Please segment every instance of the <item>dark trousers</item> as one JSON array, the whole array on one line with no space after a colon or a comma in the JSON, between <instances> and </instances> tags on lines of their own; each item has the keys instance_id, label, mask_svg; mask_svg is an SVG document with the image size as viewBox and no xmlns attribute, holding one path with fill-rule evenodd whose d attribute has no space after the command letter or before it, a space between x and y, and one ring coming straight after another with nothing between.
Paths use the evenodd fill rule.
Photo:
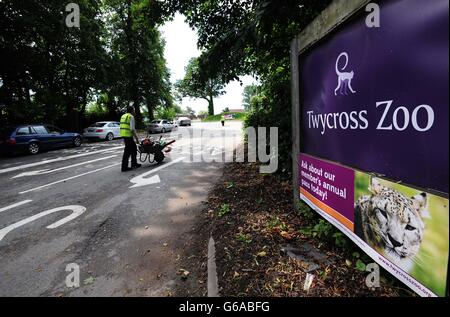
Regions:
<instances>
[{"instance_id":1,"label":"dark trousers","mask_svg":"<svg viewBox=\"0 0 450 317\"><path fill-rule=\"evenodd\" d=\"M122 160L122 170L126 169L128 167L128 163L131 155L131 167L133 167L137 165L137 147L132 137L125 137L123 138L125 145L125 147Z\"/></svg>"}]
</instances>

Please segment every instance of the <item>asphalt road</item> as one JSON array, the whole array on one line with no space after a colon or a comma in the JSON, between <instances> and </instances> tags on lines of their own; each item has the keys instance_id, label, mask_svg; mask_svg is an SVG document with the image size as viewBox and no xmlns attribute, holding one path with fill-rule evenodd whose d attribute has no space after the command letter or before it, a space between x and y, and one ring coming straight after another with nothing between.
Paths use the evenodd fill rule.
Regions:
<instances>
[{"instance_id":1,"label":"asphalt road","mask_svg":"<svg viewBox=\"0 0 450 317\"><path fill-rule=\"evenodd\" d=\"M187 239L195 239L192 228L200 216L201 202L206 199L208 191L221 174L223 164L220 160L225 152L232 151L235 145L241 142L241 123L228 121L224 129L218 123L193 123L193 127L180 127L179 132L207 132L202 144L190 144L190 140L184 138L175 143L172 151L161 165L144 163L142 168L124 173L119 170L123 148L122 141L86 143L82 147L49 151L33 156L28 155L0 158L0 296L167 296L179 282L177 261L182 253ZM66 284L67 275L74 273L73 266L69 266L70 271L66 271L67 266L76 264L80 271L80 286L68 288ZM187 162L188 158L206 152L215 162Z\"/></svg>"}]
</instances>

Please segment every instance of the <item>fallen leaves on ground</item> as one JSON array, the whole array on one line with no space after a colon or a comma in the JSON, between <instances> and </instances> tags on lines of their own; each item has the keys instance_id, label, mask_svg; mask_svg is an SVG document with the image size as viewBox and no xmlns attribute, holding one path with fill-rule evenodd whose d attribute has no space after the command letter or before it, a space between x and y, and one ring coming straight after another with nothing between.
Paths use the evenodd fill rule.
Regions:
<instances>
[{"instance_id":1,"label":"fallen leaves on ground","mask_svg":"<svg viewBox=\"0 0 450 317\"><path fill-rule=\"evenodd\" d=\"M221 296L289 297L308 296L384 296L413 295L401 284L391 279L376 290L370 290L365 285L365 273L346 263L348 254L332 245L298 233L305 225L304 219L294 211L292 199L292 183L275 175L260 175L258 165L254 163L230 163L225 165L224 174L221 180L210 193L204 212L205 224L202 229L212 235L216 242L216 258ZM306 277L305 266L302 262L291 258L281 251L282 246L288 244L300 244L307 241L335 262L309 273L315 275L309 288L304 290ZM229 206L229 211L218 216L224 205Z\"/></svg>"}]
</instances>

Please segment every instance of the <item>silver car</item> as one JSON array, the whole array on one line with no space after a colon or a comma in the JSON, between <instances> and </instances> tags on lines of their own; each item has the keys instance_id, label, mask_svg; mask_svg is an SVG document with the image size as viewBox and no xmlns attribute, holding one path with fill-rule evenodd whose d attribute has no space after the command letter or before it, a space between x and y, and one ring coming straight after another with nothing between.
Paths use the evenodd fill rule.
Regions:
<instances>
[{"instance_id":1,"label":"silver car","mask_svg":"<svg viewBox=\"0 0 450 317\"><path fill-rule=\"evenodd\" d=\"M110 141L114 140L114 138L120 138L120 123L111 121L105 121L103 122L98 122L90 126L84 130L83 137L86 139L100 139Z\"/></svg>"},{"instance_id":2,"label":"silver car","mask_svg":"<svg viewBox=\"0 0 450 317\"><path fill-rule=\"evenodd\" d=\"M191 122L192 122L190 118L185 117L181 117L179 118L178 118L177 122L179 126L191 126Z\"/></svg>"},{"instance_id":3,"label":"silver car","mask_svg":"<svg viewBox=\"0 0 450 317\"><path fill-rule=\"evenodd\" d=\"M161 119L159 120L153 120L150 124L148 129L150 134L151 133L163 133L172 131L176 129L177 125L173 123L173 122L166 119Z\"/></svg>"}]
</instances>

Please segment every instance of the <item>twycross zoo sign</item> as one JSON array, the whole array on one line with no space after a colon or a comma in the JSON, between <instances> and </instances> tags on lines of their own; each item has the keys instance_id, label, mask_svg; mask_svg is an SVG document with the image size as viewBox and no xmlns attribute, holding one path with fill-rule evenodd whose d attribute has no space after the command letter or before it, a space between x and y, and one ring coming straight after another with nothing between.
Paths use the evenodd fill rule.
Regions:
<instances>
[{"instance_id":1,"label":"twycross zoo sign","mask_svg":"<svg viewBox=\"0 0 450 317\"><path fill-rule=\"evenodd\" d=\"M373 2L352 0L348 1L335 1L291 43L294 179L296 199L301 199L349 237L375 261L421 296L446 296L449 252L449 210L448 203L449 181L449 43L449 0L394 0ZM367 7L374 4L379 8L378 27L369 27L367 23Z\"/></svg>"}]
</instances>

